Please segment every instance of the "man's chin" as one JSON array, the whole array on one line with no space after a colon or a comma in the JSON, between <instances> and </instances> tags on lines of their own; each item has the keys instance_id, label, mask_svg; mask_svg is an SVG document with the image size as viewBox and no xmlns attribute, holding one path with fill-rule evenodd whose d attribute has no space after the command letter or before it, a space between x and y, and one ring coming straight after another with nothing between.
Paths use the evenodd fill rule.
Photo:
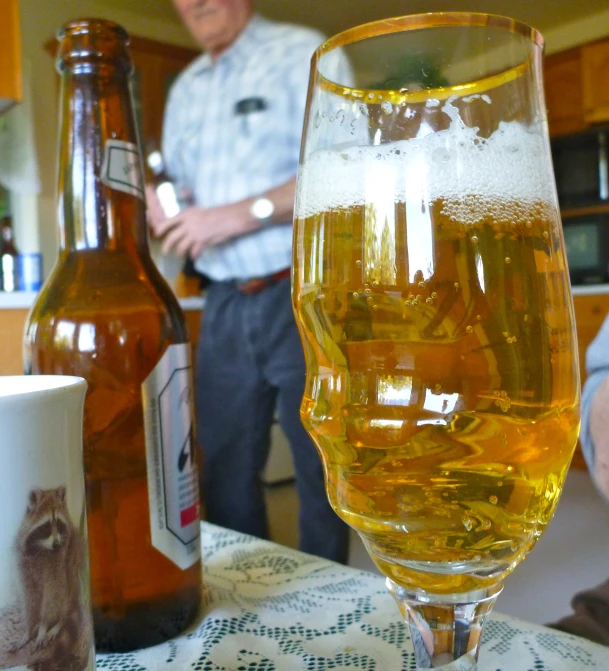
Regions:
<instances>
[{"instance_id":1,"label":"man's chin","mask_svg":"<svg viewBox=\"0 0 609 671\"><path fill-rule=\"evenodd\" d=\"M206 50L214 50L219 47L224 46L226 39L222 30L210 31L203 34L200 32L195 34L195 38L200 45Z\"/></svg>"}]
</instances>

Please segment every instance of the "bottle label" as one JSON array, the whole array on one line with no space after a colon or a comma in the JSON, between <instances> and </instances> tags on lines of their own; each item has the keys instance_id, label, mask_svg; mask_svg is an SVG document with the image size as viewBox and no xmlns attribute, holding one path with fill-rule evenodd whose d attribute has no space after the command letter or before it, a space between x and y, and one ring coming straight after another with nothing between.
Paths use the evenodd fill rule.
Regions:
<instances>
[{"instance_id":1,"label":"bottle label","mask_svg":"<svg viewBox=\"0 0 609 671\"><path fill-rule=\"evenodd\" d=\"M145 201L142 166L140 153L136 144L120 140L107 139L101 179L103 183L108 187L137 197Z\"/></svg>"},{"instance_id":2,"label":"bottle label","mask_svg":"<svg viewBox=\"0 0 609 671\"><path fill-rule=\"evenodd\" d=\"M200 559L201 552L199 540L200 532L199 487L193 428L193 395L191 353L189 344L170 345L161 359L142 385L142 391L147 459L151 531L152 545L182 569L188 568Z\"/></svg>"}]
</instances>

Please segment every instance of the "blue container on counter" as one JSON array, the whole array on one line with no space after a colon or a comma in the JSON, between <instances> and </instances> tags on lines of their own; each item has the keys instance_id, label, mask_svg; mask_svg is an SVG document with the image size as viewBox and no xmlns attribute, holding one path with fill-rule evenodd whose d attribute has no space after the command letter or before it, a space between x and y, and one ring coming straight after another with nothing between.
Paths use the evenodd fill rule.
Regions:
<instances>
[{"instance_id":1,"label":"blue container on counter","mask_svg":"<svg viewBox=\"0 0 609 671\"><path fill-rule=\"evenodd\" d=\"M17 256L16 280L17 291L39 291L42 285L42 255L39 253L22 253Z\"/></svg>"}]
</instances>

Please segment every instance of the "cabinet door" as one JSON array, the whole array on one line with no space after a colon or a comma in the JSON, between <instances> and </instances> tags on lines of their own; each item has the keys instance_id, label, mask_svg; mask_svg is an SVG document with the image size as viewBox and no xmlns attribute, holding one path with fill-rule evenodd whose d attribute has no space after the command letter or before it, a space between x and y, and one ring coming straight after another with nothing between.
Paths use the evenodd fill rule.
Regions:
<instances>
[{"instance_id":1,"label":"cabinet door","mask_svg":"<svg viewBox=\"0 0 609 671\"><path fill-rule=\"evenodd\" d=\"M140 135L145 152L151 144L159 147L162 133L164 110L170 86L177 75L195 58L199 55L197 51L158 42L144 38L132 37L131 42L131 53L135 69L133 80L133 89L137 116L140 124Z\"/></svg>"},{"instance_id":2,"label":"cabinet door","mask_svg":"<svg viewBox=\"0 0 609 671\"><path fill-rule=\"evenodd\" d=\"M579 48L551 55L545 59L544 68L545 89L550 135L557 136L580 131L586 128L586 123L584 119L582 103L582 85L581 56Z\"/></svg>"},{"instance_id":3,"label":"cabinet door","mask_svg":"<svg viewBox=\"0 0 609 671\"><path fill-rule=\"evenodd\" d=\"M0 0L0 15L2 19L0 25L0 113L10 107L16 102L20 101L22 97L20 29L19 18L19 5L18 0Z\"/></svg>"},{"instance_id":4,"label":"cabinet door","mask_svg":"<svg viewBox=\"0 0 609 671\"><path fill-rule=\"evenodd\" d=\"M153 55L145 54L132 50L131 54L134 66L132 77L132 89L134 108L138 129L144 152L147 152L147 140L160 138L160 134L152 130L153 122L152 118L157 109L164 105L164 101L158 98L155 85L157 58Z\"/></svg>"},{"instance_id":5,"label":"cabinet door","mask_svg":"<svg viewBox=\"0 0 609 671\"><path fill-rule=\"evenodd\" d=\"M585 120L589 123L601 123L609 121L609 40L584 45L581 49L583 84L583 103Z\"/></svg>"},{"instance_id":6,"label":"cabinet door","mask_svg":"<svg viewBox=\"0 0 609 671\"><path fill-rule=\"evenodd\" d=\"M165 105L170 85L178 74L193 60L200 55L199 51L132 35L130 39L130 52L134 67L132 86L136 119L143 147L146 153L148 142L160 145ZM55 58L59 44L54 38L45 45L46 50Z\"/></svg>"}]
</instances>

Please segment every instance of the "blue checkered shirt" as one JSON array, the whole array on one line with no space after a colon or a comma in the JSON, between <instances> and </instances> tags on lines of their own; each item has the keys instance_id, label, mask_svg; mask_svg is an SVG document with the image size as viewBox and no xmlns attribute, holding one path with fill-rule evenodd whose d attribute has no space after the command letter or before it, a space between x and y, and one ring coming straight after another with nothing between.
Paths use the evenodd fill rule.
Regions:
<instances>
[{"instance_id":1,"label":"blue checkered shirt","mask_svg":"<svg viewBox=\"0 0 609 671\"><path fill-rule=\"evenodd\" d=\"M311 29L293 25L276 23L254 15L235 43L214 62L207 53L198 58L179 76L170 93L165 114L163 149L168 171L174 180L191 191L197 206L211 208L258 196L296 176L312 53L324 39L322 34ZM288 221L284 224L266 226L254 232L205 250L195 262L196 269L217 281L236 279L241 280L272 274L291 266L292 227Z\"/></svg>"},{"instance_id":2,"label":"blue checkered shirt","mask_svg":"<svg viewBox=\"0 0 609 671\"><path fill-rule=\"evenodd\" d=\"M588 348L586 354L586 367L588 375L582 393L582 410L580 440L582 451L591 472L594 473L595 467L595 449L590 429L590 418L592 405L595 394L604 378L609 374L609 316L607 316L603 324Z\"/></svg>"}]
</instances>

